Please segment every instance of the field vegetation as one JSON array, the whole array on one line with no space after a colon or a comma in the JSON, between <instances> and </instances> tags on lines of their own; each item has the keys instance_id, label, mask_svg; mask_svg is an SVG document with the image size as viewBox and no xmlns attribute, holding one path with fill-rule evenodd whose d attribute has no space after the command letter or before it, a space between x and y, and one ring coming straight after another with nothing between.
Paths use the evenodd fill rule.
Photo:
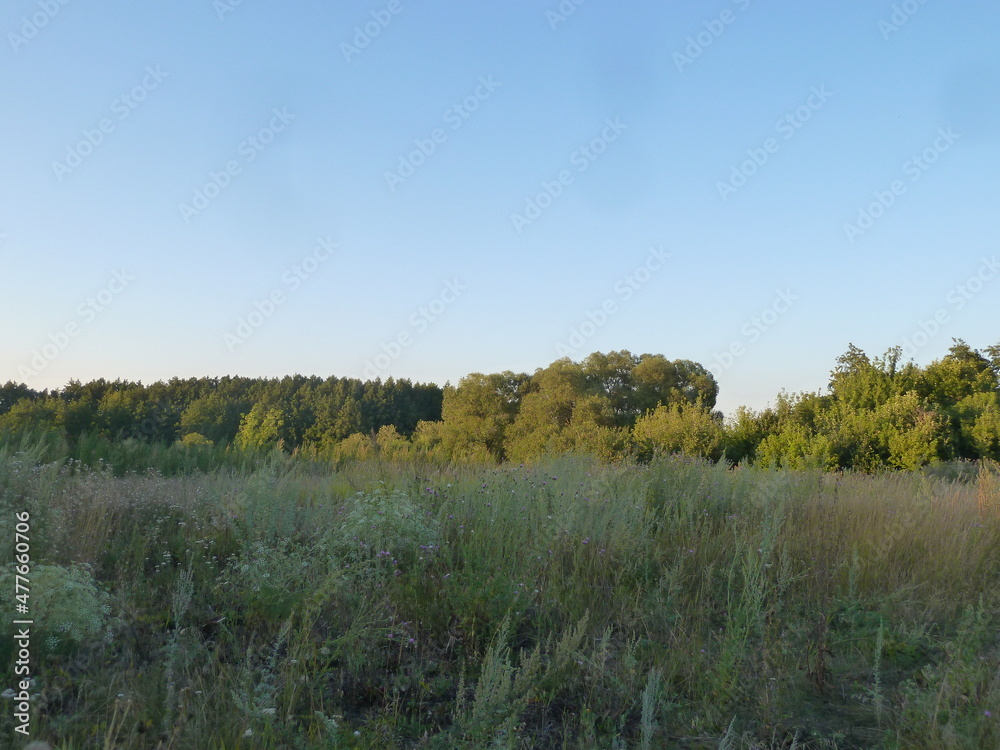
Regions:
<instances>
[{"instance_id":1,"label":"field vegetation","mask_svg":"<svg viewBox=\"0 0 1000 750\"><path fill-rule=\"evenodd\" d=\"M676 454L612 464L579 454L545 458L528 465L398 461L382 456L337 464L275 450L212 456L218 446L180 446L147 457L166 462L161 469L115 471L115 454L86 465L70 457L52 461L45 441L0 448L0 552L12 559L14 512L30 512L32 531L35 683L31 702L35 737L61 749L110 748L980 748L1000 746L1000 475L992 463L940 465L933 470L875 473L740 467ZM10 637L2 639L5 684L13 684ZM0 584L4 611L12 611L10 580ZM14 737L10 712L3 712L0 735Z\"/></svg>"}]
</instances>

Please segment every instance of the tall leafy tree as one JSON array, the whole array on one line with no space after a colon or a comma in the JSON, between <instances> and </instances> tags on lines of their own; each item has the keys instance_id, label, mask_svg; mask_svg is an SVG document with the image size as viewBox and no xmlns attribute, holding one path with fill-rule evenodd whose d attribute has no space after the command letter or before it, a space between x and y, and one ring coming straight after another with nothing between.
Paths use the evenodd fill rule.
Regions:
<instances>
[{"instance_id":1,"label":"tall leafy tree","mask_svg":"<svg viewBox=\"0 0 1000 750\"><path fill-rule=\"evenodd\" d=\"M266 448L276 445L281 440L285 425L285 421L283 413L279 406L260 401L255 404L243 419L235 441L240 448Z\"/></svg>"},{"instance_id":2,"label":"tall leafy tree","mask_svg":"<svg viewBox=\"0 0 1000 750\"><path fill-rule=\"evenodd\" d=\"M522 392L529 377L508 372L488 375L480 373L473 373L461 379L457 387L445 387L443 400L441 441L446 452L456 458L469 458L501 460L505 457L504 443L506 430L513 421L520 407Z\"/></svg>"},{"instance_id":3,"label":"tall leafy tree","mask_svg":"<svg viewBox=\"0 0 1000 750\"><path fill-rule=\"evenodd\" d=\"M228 399L216 390L191 401L181 414L180 421L180 435L199 434L216 443L228 443L234 441L241 425L244 416L252 406L248 401Z\"/></svg>"},{"instance_id":4,"label":"tall leafy tree","mask_svg":"<svg viewBox=\"0 0 1000 750\"><path fill-rule=\"evenodd\" d=\"M572 447L572 438L569 429L577 404L587 396L585 375L582 367L564 358L537 372L531 377L527 392L523 397L517 414L507 431L506 440L506 453L511 460L524 461L548 452L562 452Z\"/></svg>"},{"instance_id":5,"label":"tall leafy tree","mask_svg":"<svg viewBox=\"0 0 1000 750\"><path fill-rule=\"evenodd\" d=\"M0 388L0 415L8 411L19 401L23 399L33 400L42 395L23 384L9 381Z\"/></svg>"}]
</instances>

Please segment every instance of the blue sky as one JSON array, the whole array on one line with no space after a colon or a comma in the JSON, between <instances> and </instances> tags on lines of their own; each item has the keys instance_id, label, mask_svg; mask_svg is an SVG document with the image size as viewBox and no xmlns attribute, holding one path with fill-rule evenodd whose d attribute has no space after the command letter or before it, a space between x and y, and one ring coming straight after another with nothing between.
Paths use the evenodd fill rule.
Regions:
<instances>
[{"instance_id":1,"label":"blue sky","mask_svg":"<svg viewBox=\"0 0 1000 750\"><path fill-rule=\"evenodd\" d=\"M765 406L778 392L823 389L834 360L852 342L874 355L900 344L921 365L945 354L954 336L980 348L999 341L1000 273L997 269L1000 181L1000 7L990 2L847 2L812 4L745 0L687 3L523 2L514 7L405 0L347 3L205 0L107 5L71 0L10 0L0 12L0 330L0 377L46 388L99 377L143 380L225 374L405 377L444 384L473 371L533 371L560 357L621 349L695 360L716 371L722 409Z\"/></svg>"}]
</instances>

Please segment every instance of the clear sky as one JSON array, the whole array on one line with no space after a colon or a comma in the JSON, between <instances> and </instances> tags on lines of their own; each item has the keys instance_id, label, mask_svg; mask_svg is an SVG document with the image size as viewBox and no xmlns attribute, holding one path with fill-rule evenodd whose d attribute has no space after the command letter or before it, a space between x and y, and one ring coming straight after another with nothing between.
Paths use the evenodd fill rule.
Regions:
<instances>
[{"instance_id":1,"label":"clear sky","mask_svg":"<svg viewBox=\"0 0 1000 750\"><path fill-rule=\"evenodd\" d=\"M765 406L779 392L824 389L835 359L852 342L874 355L900 344L921 365L945 354L954 336L979 349L1000 341L1000 210L1000 8L994 0L879 2L599 2L452 3L411 0L342 3L209 0L109 4L70 0L8 0L0 13L0 376L41 388L100 377L150 381L178 376L394 376L445 384L471 372L532 371L566 355L625 349L699 361L718 374L721 409Z\"/></svg>"}]
</instances>

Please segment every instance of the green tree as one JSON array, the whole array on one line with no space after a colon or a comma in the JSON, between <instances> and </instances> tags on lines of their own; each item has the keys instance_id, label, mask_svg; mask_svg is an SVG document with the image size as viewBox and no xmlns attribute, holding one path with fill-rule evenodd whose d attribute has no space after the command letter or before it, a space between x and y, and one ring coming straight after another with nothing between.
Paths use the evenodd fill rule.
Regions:
<instances>
[{"instance_id":1,"label":"green tree","mask_svg":"<svg viewBox=\"0 0 1000 750\"><path fill-rule=\"evenodd\" d=\"M977 417L970 430L971 441L979 458L988 458L1000 462L1000 405L994 403L983 410Z\"/></svg>"},{"instance_id":2,"label":"green tree","mask_svg":"<svg viewBox=\"0 0 1000 750\"><path fill-rule=\"evenodd\" d=\"M933 362L925 368L923 378L927 397L941 406L953 406L969 396L978 393L995 393L998 389L997 373L992 362L977 351L972 349L962 339L956 339L947 356Z\"/></svg>"},{"instance_id":3,"label":"green tree","mask_svg":"<svg viewBox=\"0 0 1000 750\"><path fill-rule=\"evenodd\" d=\"M916 469L939 458L947 433L947 423L943 417L931 409L927 408L915 391L891 398L875 413L879 432L883 435L886 443L887 462L890 467L904 469Z\"/></svg>"},{"instance_id":4,"label":"green tree","mask_svg":"<svg viewBox=\"0 0 1000 750\"><path fill-rule=\"evenodd\" d=\"M76 441L85 433L94 431L97 418L97 405L89 400L79 399L77 400L59 400L58 405L58 422L65 432L67 439L71 441Z\"/></svg>"},{"instance_id":5,"label":"green tree","mask_svg":"<svg viewBox=\"0 0 1000 750\"><path fill-rule=\"evenodd\" d=\"M140 384L124 383L116 382L113 388L107 391L99 401L95 418L101 433L112 440L142 436L142 426L145 421L153 419L155 412L154 406L149 400L145 390Z\"/></svg>"},{"instance_id":6,"label":"green tree","mask_svg":"<svg viewBox=\"0 0 1000 750\"><path fill-rule=\"evenodd\" d=\"M565 368L573 368L583 376L575 385L578 391L603 396L609 405L618 425L630 427L640 412L634 400L635 389L634 372L639 359L627 351L623 350L606 353L595 352L586 357L580 365L576 365L568 359L560 360Z\"/></svg>"},{"instance_id":7,"label":"green tree","mask_svg":"<svg viewBox=\"0 0 1000 750\"><path fill-rule=\"evenodd\" d=\"M273 446L280 441L284 424L284 416L282 411L279 407L261 402L257 402L243 419L235 441L240 448L263 448Z\"/></svg>"},{"instance_id":8,"label":"green tree","mask_svg":"<svg viewBox=\"0 0 1000 750\"><path fill-rule=\"evenodd\" d=\"M238 433L244 416L253 406L243 400L235 400L227 398L217 391L213 391L190 402L180 416L180 435L195 433L202 435L214 443L225 443L232 442Z\"/></svg>"},{"instance_id":9,"label":"green tree","mask_svg":"<svg viewBox=\"0 0 1000 750\"><path fill-rule=\"evenodd\" d=\"M600 395L590 395L584 397L577 402L567 429L569 443L574 449L591 454L602 460L609 461L620 459L631 451L631 434L627 428L617 426L616 416L608 398Z\"/></svg>"},{"instance_id":10,"label":"green tree","mask_svg":"<svg viewBox=\"0 0 1000 750\"><path fill-rule=\"evenodd\" d=\"M699 405L663 404L638 419L633 430L633 436L640 454L647 457L655 453L677 453L706 458L717 461L721 458L724 446L724 433L721 416Z\"/></svg>"},{"instance_id":11,"label":"green tree","mask_svg":"<svg viewBox=\"0 0 1000 750\"><path fill-rule=\"evenodd\" d=\"M724 426L724 447L726 458L733 463L753 463L759 444L778 426L778 418L776 412L769 408L758 412L742 406L737 408Z\"/></svg>"},{"instance_id":12,"label":"green tree","mask_svg":"<svg viewBox=\"0 0 1000 750\"><path fill-rule=\"evenodd\" d=\"M65 433L59 425L60 404L56 398L34 399L36 400L22 399L15 403L10 409L0 416L0 436L13 441L28 436L61 436Z\"/></svg>"},{"instance_id":13,"label":"green tree","mask_svg":"<svg viewBox=\"0 0 1000 750\"><path fill-rule=\"evenodd\" d=\"M446 387L443 396L441 437L442 445L447 454L456 459L492 460L501 461L505 458L504 448L505 432L519 410L523 387L528 379L527 375L516 375L508 371L500 374L485 375L480 373L474 373L462 378L457 387Z\"/></svg>"},{"instance_id":14,"label":"green tree","mask_svg":"<svg viewBox=\"0 0 1000 750\"><path fill-rule=\"evenodd\" d=\"M341 439L360 431L362 424L362 410L356 398L352 394L344 402L337 414L332 426L332 434L335 439Z\"/></svg>"},{"instance_id":15,"label":"green tree","mask_svg":"<svg viewBox=\"0 0 1000 750\"><path fill-rule=\"evenodd\" d=\"M526 461L544 454L564 452L574 445L569 429L577 403L586 396L584 371L580 366L567 358L563 358L536 372L531 378L527 393L523 396L518 413L506 432L505 451L508 458L513 461Z\"/></svg>"},{"instance_id":16,"label":"green tree","mask_svg":"<svg viewBox=\"0 0 1000 750\"><path fill-rule=\"evenodd\" d=\"M969 395L964 398L953 407L944 411L955 429L952 434L955 455L964 459L996 458L996 435L994 430L1000 410L1000 393L981 392Z\"/></svg>"},{"instance_id":17,"label":"green tree","mask_svg":"<svg viewBox=\"0 0 1000 750\"><path fill-rule=\"evenodd\" d=\"M837 366L832 372L829 386L831 395L837 400L854 409L874 409L899 392L897 382L901 352L898 347L891 349L880 359L872 360L860 349L850 343L848 351L837 359Z\"/></svg>"},{"instance_id":18,"label":"green tree","mask_svg":"<svg viewBox=\"0 0 1000 750\"><path fill-rule=\"evenodd\" d=\"M4 414L12 408L15 404L23 399L33 400L42 395L23 384L17 383L9 381L0 388L0 415Z\"/></svg>"}]
</instances>

